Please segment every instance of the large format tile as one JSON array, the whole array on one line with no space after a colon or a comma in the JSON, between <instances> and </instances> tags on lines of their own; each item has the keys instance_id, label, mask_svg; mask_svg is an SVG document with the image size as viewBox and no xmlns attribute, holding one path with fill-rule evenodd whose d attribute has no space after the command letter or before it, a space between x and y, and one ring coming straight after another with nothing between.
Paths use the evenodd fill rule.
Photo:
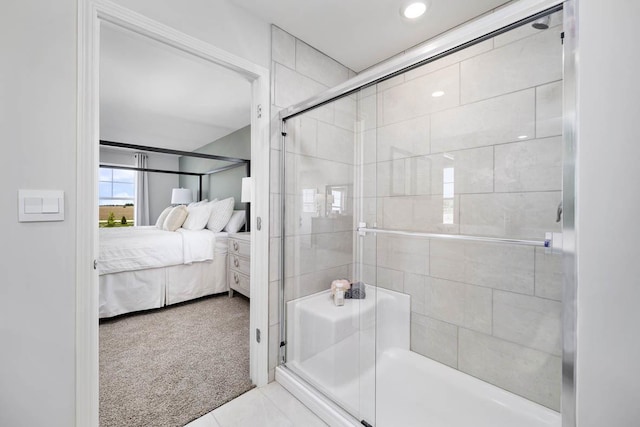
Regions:
<instances>
[{"instance_id":1,"label":"large format tile","mask_svg":"<svg viewBox=\"0 0 640 427\"><path fill-rule=\"evenodd\" d=\"M286 417L258 388L246 393L211 412L221 427L245 427L249 426L276 427L294 427L293 422Z\"/></svg>"},{"instance_id":2,"label":"large format tile","mask_svg":"<svg viewBox=\"0 0 640 427\"><path fill-rule=\"evenodd\" d=\"M211 412L189 423L184 427L221 427Z\"/></svg>"},{"instance_id":3,"label":"large format tile","mask_svg":"<svg viewBox=\"0 0 640 427\"><path fill-rule=\"evenodd\" d=\"M562 190L562 141L561 137L547 138L495 146L495 192L543 191Z\"/></svg>"},{"instance_id":4,"label":"large format tile","mask_svg":"<svg viewBox=\"0 0 640 427\"><path fill-rule=\"evenodd\" d=\"M428 157L412 157L377 163L377 185L376 189L378 197L422 195L429 195L431 192L431 159Z\"/></svg>"},{"instance_id":5,"label":"large format tile","mask_svg":"<svg viewBox=\"0 0 640 427\"><path fill-rule=\"evenodd\" d=\"M561 191L553 192L510 193L479 194L460 195L460 233L465 234L503 237L527 239L544 240L545 232L560 232L561 226L556 221L557 208L561 200Z\"/></svg>"},{"instance_id":6,"label":"large format tile","mask_svg":"<svg viewBox=\"0 0 640 427\"><path fill-rule=\"evenodd\" d=\"M271 39L272 45L272 60L293 69L295 68L295 59L296 49L295 51L296 40L293 36L274 25L272 25Z\"/></svg>"},{"instance_id":7,"label":"large format tile","mask_svg":"<svg viewBox=\"0 0 640 427\"><path fill-rule=\"evenodd\" d=\"M455 234L459 232L458 216L460 203L458 195L451 199L444 199L441 195L431 196L393 197L379 198L381 210L377 216L381 227L390 229ZM452 212L453 222L449 223L445 221L445 217L448 212L448 202L453 203Z\"/></svg>"},{"instance_id":8,"label":"large format tile","mask_svg":"<svg viewBox=\"0 0 640 427\"><path fill-rule=\"evenodd\" d=\"M429 274L429 241L426 239L388 235L379 235L377 238L377 265L383 267L424 275Z\"/></svg>"},{"instance_id":9,"label":"large format tile","mask_svg":"<svg viewBox=\"0 0 640 427\"><path fill-rule=\"evenodd\" d=\"M454 368L457 368L457 358L458 348L457 344L458 336L458 328L454 325L414 313L411 313L411 350L425 356Z\"/></svg>"},{"instance_id":10,"label":"large format tile","mask_svg":"<svg viewBox=\"0 0 640 427\"><path fill-rule=\"evenodd\" d=\"M285 282L285 300L288 301L307 296L330 288L332 281L338 278L351 278L351 272L350 265L344 265L323 270L319 270L298 276L287 278Z\"/></svg>"},{"instance_id":11,"label":"large format tile","mask_svg":"<svg viewBox=\"0 0 640 427\"><path fill-rule=\"evenodd\" d=\"M405 73L407 81L417 78L460 62L463 60L479 55L485 52L490 51L493 47L493 39L489 39L471 46L432 62L426 64Z\"/></svg>"},{"instance_id":12,"label":"large format tile","mask_svg":"<svg viewBox=\"0 0 640 427\"><path fill-rule=\"evenodd\" d=\"M507 292L495 291L493 302L493 335L497 337L548 353L559 356L561 355L561 345L562 303L555 301Z\"/></svg>"},{"instance_id":13,"label":"large format tile","mask_svg":"<svg viewBox=\"0 0 640 427\"><path fill-rule=\"evenodd\" d=\"M317 153L318 157L345 163L354 164L355 156L355 137L354 132L334 125L319 122L318 125Z\"/></svg>"},{"instance_id":14,"label":"large format tile","mask_svg":"<svg viewBox=\"0 0 640 427\"><path fill-rule=\"evenodd\" d=\"M329 87L335 86L348 79L348 68L303 42L296 40L296 71L317 81Z\"/></svg>"},{"instance_id":15,"label":"large format tile","mask_svg":"<svg viewBox=\"0 0 640 427\"><path fill-rule=\"evenodd\" d=\"M290 152L310 156L316 156L317 152L318 130L318 121L302 114L287 121L287 133L286 142L287 152Z\"/></svg>"},{"instance_id":16,"label":"large format tile","mask_svg":"<svg viewBox=\"0 0 640 427\"><path fill-rule=\"evenodd\" d=\"M373 94L369 96L363 96L359 98L357 105L357 120L360 124L361 131L375 129L378 125L378 98L374 91Z\"/></svg>"},{"instance_id":17,"label":"large format tile","mask_svg":"<svg viewBox=\"0 0 640 427\"><path fill-rule=\"evenodd\" d=\"M434 154L428 157L431 159L431 194L443 194L445 188L443 187L444 179L444 175L447 173L451 174L453 179L453 191L455 194L476 193L484 193L493 191L494 172L494 147L482 147L480 148L448 152L441 154Z\"/></svg>"},{"instance_id":18,"label":"large format tile","mask_svg":"<svg viewBox=\"0 0 640 427\"><path fill-rule=\"evenodd\" d=\"M562 80L545 85L536 88L536 137L539 138L562 135L562 111L563 87Z\"/></svg>"},{"instance_id":19,"label":"large format tile","mask_svg":"<svg viewBox=\"0 0 640 427\"><path fill-rule=\"evenodd\" d=\"M379 97L382 102L382 116L384 125L398 122L453 107L459 104L459 66L457 64L434 72L428 75L420 77L384 91ZM433 98L432 94L437 91L443 91L445 95Z\"/></svg>"},{"instance_id":20,"label":"large format tile","mask_svg":"<svg viewBox=\"0 0 640 427\"><path fill-rule=\"evenodd\" d=\"M473 331L460 328L459 332L458 369L476 377L555 410L560 411L561 373L561 358L536 350Z\"/></svg>"},{"instance_id":21,"label":"large format tile","mask_svg":"<svg viewBox=\"0 0 640 427\"><path fill-rule=\"evenodd\" d=\"M312 97L328 88L329 87L286 67L276 63L274 72L275 74L275 88L274 101L275 105L285 108Z\"/></svg>"},{"instance_id":22,"label":"large format tile","mask_svg":"<svg viewBox=\"0 0 640 427\"><path fill-rule=\"evenodd\" d=\"M492 290L488 288L445 280L433 278L426 285L426 315L449 323L486 333L491 333L492 317L491 307L492 303Z\"/></svg>"},{"instance_id":23,"label":"large format tile","mask_svg":"<svg viewBox=\"0 0 640 427\"><path fill-rule=\"evenodd\" d=\"M405 273L404 278L404 293L410 295L411 304L410 305L412 313L425 314L426 312L426 290L427 282L432 279L428 276L409 273Z\"/></svg>"},{"instance_id":24,"label":"large format tile","mask_svg":"<svg viewBox=\"0 0 640 427\"><path fill-rule=\"evenodd\" d=\"M532 295L534 290L534 253L531 247L489 243L440 240L432 239L430 246L430 271L432 276L455 281Z\"/></svg>"},{"instance_id":25,"label":"large format tile","mask_svg":"<svg viewBox=\"0 0 640 427\"><path fill-rule=\"evenodd\" d=\"M544 298L562 301L563 269L563 258L562 254L554 253L544 248L536 248L535 255L535 295Z\"/></svg>"},{"instance_id":26,"label":"large format tile","mask_svg":"<svg viewBox=\"0 0 640 427\"><path fill-rule=\"evenodd\" d=\"M465 104L536 86L558 80L562 78L562 46L560 37L561 27L555 27L547 30L467 60L461 62L461 101Z\"/></svg>"},{"instance_id":27,"label":"large format tile","mask_svg":"<svg viewBox=\"0 0 640 427\"><path fill-rule=\"evenodd\" d=\"M273 382L259 389L280 411L284 413L289 420L297 427L322 427L327 425L322 421L305 406L279 384L277 382Z\"/></svg>"},{"instance_id":28,"label":"large format tile","mask_svg":"<svg viewBox=\"0 0 640 427\"><path fill-rule=\"evenodd\" d=\"M535 129L535 89L528 89L479 102L462 106L433 114L431 120L431 153L437 153L493 145L501 143L517 141L521 135L532 139Z\"/></svg>"},{"instance_id":29,"label":"large format tile","mask_svg":"<svg viewBox=\"0 0 640 427\"><path fill-rule=\"evenodd\" d=\"M377 128L377 146L376 153L378 162L395 159L425 155L430 153L430 121L429 116L423 116Z\"/></svg>"}]
</instances>

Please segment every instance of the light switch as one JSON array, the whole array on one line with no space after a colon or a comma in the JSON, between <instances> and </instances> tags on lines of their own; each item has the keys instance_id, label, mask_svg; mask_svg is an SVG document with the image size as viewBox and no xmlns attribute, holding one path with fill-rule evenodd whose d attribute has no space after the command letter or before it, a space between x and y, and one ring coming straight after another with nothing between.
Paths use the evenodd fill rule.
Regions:
<instances>
[{"instance_id":1,"label":"light switch","mask_svg":"<svg viewBox=\"0 0 640 427\"><path fill-rule=\"evenodd\" d=\"M43 202L42 198L38 197L25 197L24 200L24 213L29 214L38 214L42 213L43 206Z\"/></svg>"},{"instance_id":2,"label":"light switch","mask_svg":"<svg viewBox=\"0 0 640 427\"><path fill-rule=\"evenodd\" d=\"M59 213L59 200L56 198L52 198L48 197L43 199L42 204L42 213L49 214L55 213Z\"/></svg>"},{"instance_id":3,"label":"light switch","mask_svg":"<svg viewBox=\"0 0 640 427\"><path fill-rule=\"evenodd\" d=\"M64 191L42 190L18 190L18 218L19 222L61 221L64 220Z\"/></svg>"}]
</instances>

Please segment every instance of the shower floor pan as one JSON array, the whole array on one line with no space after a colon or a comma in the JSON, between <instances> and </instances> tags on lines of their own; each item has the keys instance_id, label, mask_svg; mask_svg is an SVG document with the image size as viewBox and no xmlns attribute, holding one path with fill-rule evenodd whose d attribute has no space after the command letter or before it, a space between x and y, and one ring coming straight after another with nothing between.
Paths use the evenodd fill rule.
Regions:
<instances>
[{"instance_id":1,"label":"shower floor pan","mask_svg":"<svg viewBox=\"0 0 640 427\"><path fill-rule=\"evenodd\" d=\"M326 291L288 303L289 319L300 328L290 328L289 342L291 346L286 371L277 372L276 377L281 384L321 417L326 413L326 396L339 403L339 409L332 413L344 413L342 409L378 427L561 427L561 417L559 413L522 397L411 351L409 347L410 312L408 295L381 289L376 292L368 287L368 300L348 302L345 307L335 308ZM331 425L361 425L354 419L336 423L336 418L324 419ZM294 334L300 330L312 333ZM312 384L316 389L310 390L307 384Z\"/></svg>"},{"instance_id":2,"label":"shower floor pan","mask_svg":"<svg viewBox=\"0 0 640 427\"><path fill-rule=\"evenodd\" d=\"M456 427L561 427L561 417L559 413L529 400L420 355L411 351L396 349L391 349L383 353L376 365L376 427L404 426Z\"/></svg>"}]
</instances>

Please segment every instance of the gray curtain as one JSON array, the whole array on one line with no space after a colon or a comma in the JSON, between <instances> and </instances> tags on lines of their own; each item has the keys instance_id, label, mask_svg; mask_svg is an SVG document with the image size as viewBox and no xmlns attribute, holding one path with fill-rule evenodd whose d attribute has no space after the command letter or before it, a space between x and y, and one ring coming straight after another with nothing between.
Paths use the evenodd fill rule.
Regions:
<instances>
[{"instance_id":1,"label":"gray curtain","mask_svg":"<svg viewBox=\"0 0 640 427\"><path fill-rule=\"evenodd\" d=\"M148 172L137 171L136 176L136 180L134 214L134 222L136 226L140 226L149 225L149 212L148 179ZM143 153L135 153L136 167L141 168L148 168L148 156Z\"/></svg>"}]
</instances>

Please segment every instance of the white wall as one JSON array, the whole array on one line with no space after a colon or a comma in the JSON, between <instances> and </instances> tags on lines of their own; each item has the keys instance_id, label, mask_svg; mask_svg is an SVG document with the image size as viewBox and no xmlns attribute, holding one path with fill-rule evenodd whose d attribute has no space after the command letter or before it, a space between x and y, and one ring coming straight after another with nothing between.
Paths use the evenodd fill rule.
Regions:
<instances>
[{"instance_id":1,"label":"white wall","mask_svg":"<svg viewBox=\"0 0 640 427\"><path fill-rule=\"evenodd\" d=\"M74 425L75 361L75 198L76 178L75 169L76 117L76 1L3 0L0 16L0 140L3 148L0 157L0 193L3 199L0 221L3 225L0 290L0 426L55 426L66 427ZM59 189L65 192L65 221L44 223L17 223L17 189Z\"/></svg>"},{"instance_id":2,"label":"white wall","mask_svg":"<svg viewBox=\"0 0 640 427\"><path fill-rule=\"evenodd\" d=\"M640 35L637 19L640 15L640 2L633 0L579 0L579 123L577 215L578 241L578 418L580 427L622 427L638 425L640 418L640 342L638 329L640 325L640 148L637 124L640 113L640 84L639 80L640 54L637 45Z\"/></svg>"},{"instance_id":3,"label":"white wall","mask_svg":"<svg viewBox=\"0 0 640 427\"><path fill-rule=\"evenodd\" d=\"M269 69L270 61L270 25L255 17L227 0L188 0L184 1L164 0L115 0L115 2L135 11L216 46Z\"/></svg>"}]
</instances>

